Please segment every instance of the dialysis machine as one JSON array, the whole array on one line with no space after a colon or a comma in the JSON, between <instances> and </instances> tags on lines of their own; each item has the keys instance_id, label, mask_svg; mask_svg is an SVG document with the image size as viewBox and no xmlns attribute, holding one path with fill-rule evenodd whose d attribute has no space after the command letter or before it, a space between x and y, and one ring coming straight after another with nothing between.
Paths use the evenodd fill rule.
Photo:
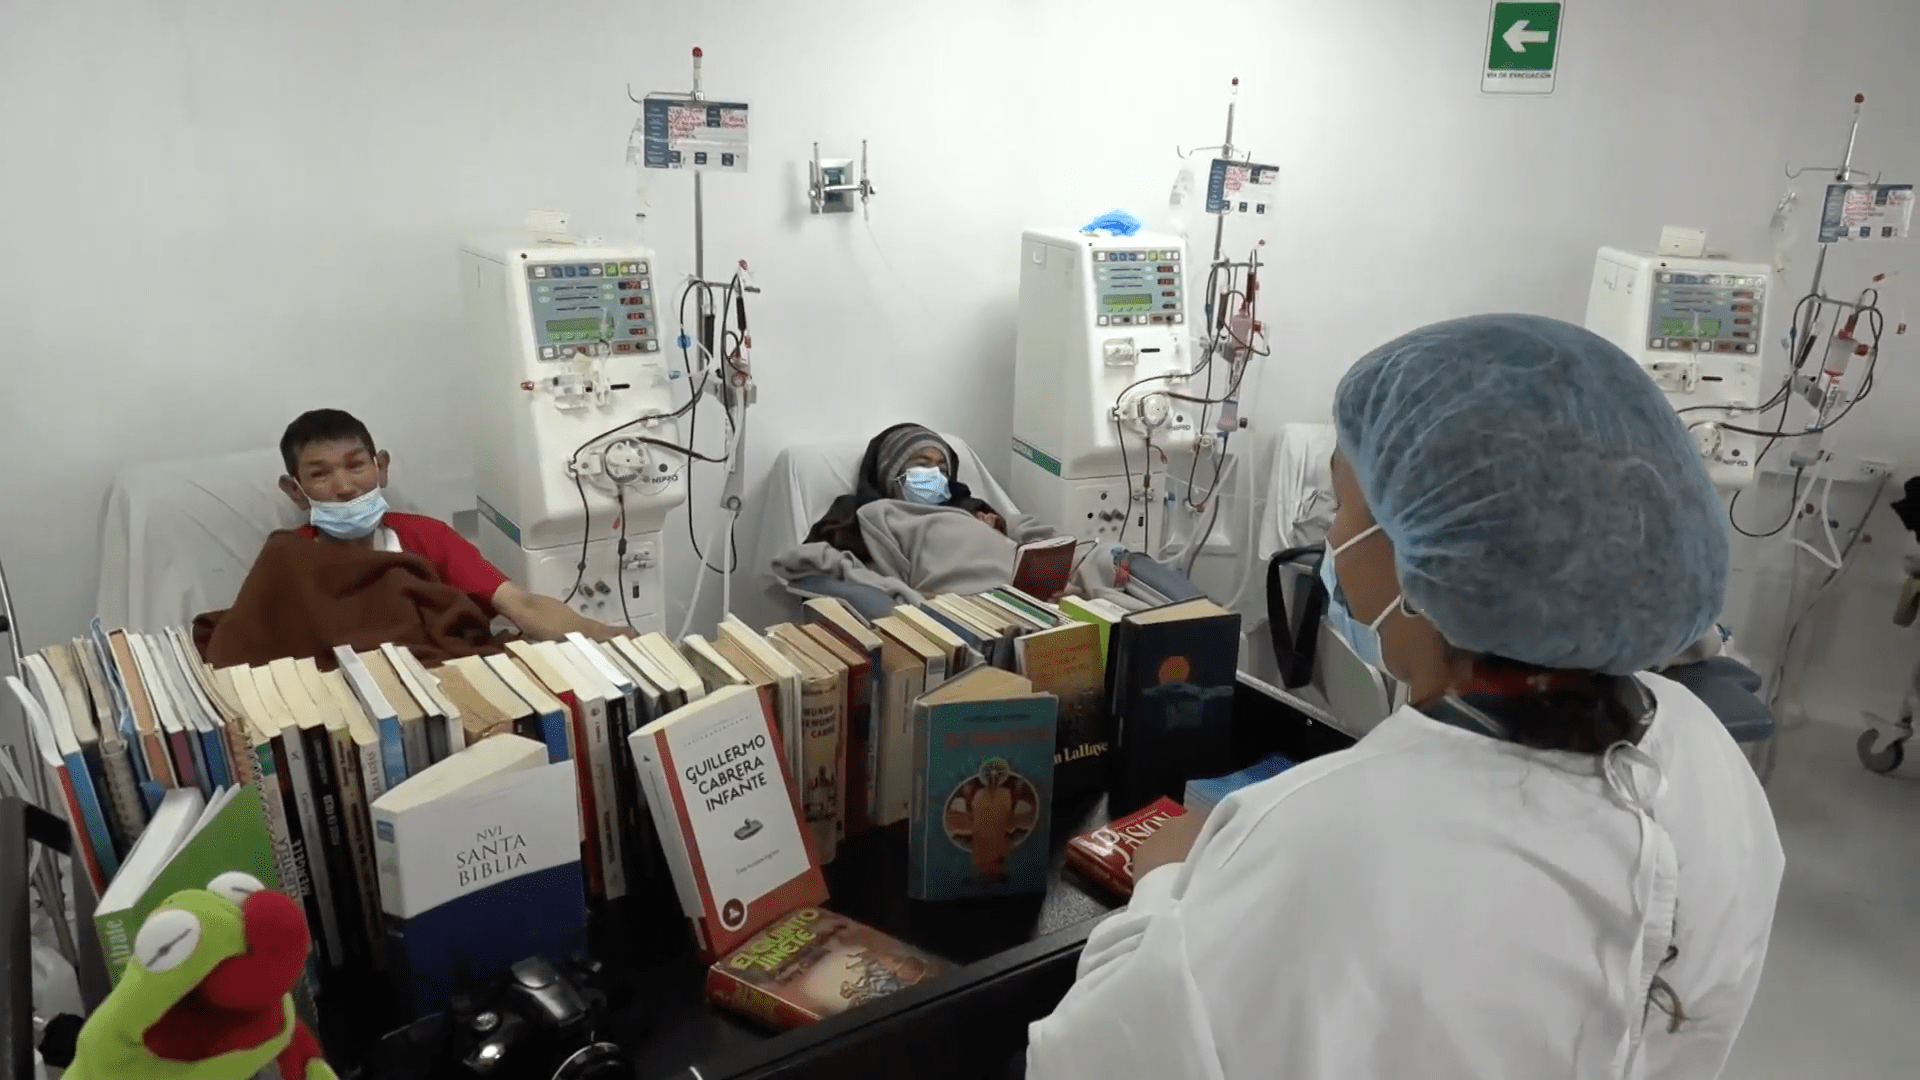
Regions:
<instances>
[{"instance_id":1,"label":"dialysis machine","mask_svg":"<svg viewBox=\"0 0 1920 1080\"><path fill-rule=\"evenodd\" d=\"M1188 383L1194 365L1183 242L1174 237L1142 233L1127 237L1093 236L1071 231L1031 230L1023 234L1013 413L1013 457L1010 491L1022 512L1038 516L1083 539L1117 543L1131 526L1145 528L1150 477L1163 451L1188 450L1195 446L1198 405L1181 399L1206 396Z\"/></svg>"},{"instance_id":2,"label":"dialysis machine","mask_svg":"<svg viewBox=\"0 0 1920 1080\"><path fill-rule=\"evenodd\" d=\"M1762 403L1762 332L1770 266L1632 252L1603 247L1598 251L1585 319L1586 327L1617 345L1645 369L1683 417L1717 486L1737 489L1755 480L1761 439L1723 428L1722 424L1750 419Z\"/></svg>"},{"instance_id":3,"label":"dialysis machine","mask_svg":"<svg viewBox=\"0 0 1920 1080\"><path fill-rule=\"evenodd\" d=\"M542 242L525 235L467 243L462 250L462 284L474 389L475 477L481 551L490 561L533 592L560 598L587 617L644 631L662 629L661 532L666 513L685 500L684 468L659 317L654 255L645 247Z\"/></svg>"}]
</instances>

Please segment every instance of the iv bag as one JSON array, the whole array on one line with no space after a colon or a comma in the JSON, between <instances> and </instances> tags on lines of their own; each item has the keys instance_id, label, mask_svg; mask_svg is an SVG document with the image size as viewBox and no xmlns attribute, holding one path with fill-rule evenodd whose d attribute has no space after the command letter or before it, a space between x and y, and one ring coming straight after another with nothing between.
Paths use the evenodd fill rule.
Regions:
<instances>
[{"instance_id":1,"label":"iv bag","mask_svg":"<svg viewBox=\"0 0 1920 1080\"><path fill-rule=\"evenodd\" d=\"M1777 204L1769 228L1773 245L1773 269L1776 274L1784 274L1791 260L1792 252L1798 241L1801 231L1800 225L1795 213L1799 200L1798 187L1791 184Z\"/></svg>"}]
</instances>

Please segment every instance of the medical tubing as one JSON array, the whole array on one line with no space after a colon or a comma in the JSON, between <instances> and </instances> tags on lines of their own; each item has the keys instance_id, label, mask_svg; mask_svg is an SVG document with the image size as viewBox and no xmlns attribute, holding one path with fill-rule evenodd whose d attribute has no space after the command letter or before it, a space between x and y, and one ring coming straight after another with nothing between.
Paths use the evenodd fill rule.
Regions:
<instances>
[{"instance_id":1,"label":"medical tubing","mask_svg":"<svg viewBox=\"0 0 1920 1080\"><path fill-rule=\"evenodd\" d=\"M1806 542L1796 537L1789 537L1791 546L1803 549L1831 570L1839 570L1843 564L1844 556L1833 533L1829 505L1830 496L1834 478L1831 471L1826 471L1823 479L1815 482L1823 484L1819 514L1830 554L1821 552Z\"/></svg>"},{"instance_id":2,"label":"medical tubing","mask_svg":"<svg viewBox=\"0 0 1920 1080\"><path fill-rule=\"evenodd\" d=\"M1227 454L1228 433L1221 433L1221 457L1216 466L1214 481L1210 486L1213 491L1211 498L1213 505L1205 526L1190 542L1191 550L1188 555L1183 575L1190 579L1207 539L1211 536L1218 519L1225 496L1218 491L1220 470L1227 468L1240 468L1240 462L1238 458L1228 459Z\"/></svg>"},{"instance_id":3,"label":"medical tubing","mask_svg":"<svg viewBox=\"0 0 1920 1080\"><path fill-rule=\"evenodd\" d=\"M694 618L698 608L698 602L708 575L703 573L696 573L696 583L687 605L683 622L675 640L684 639L691 629ZM731 525L725 518L714 522L708 538L708 547L711 548L718 540L718 534L723 525Z\"/></svg>"},{"instance_id":4,"label":"medical tubing","mask_svg":"<svg viewBox=\"0 0 1920 1080\"><path fill-rule=\"evenodd\" d=\"M1238 463L1239 481L1246 522L1242 552L1243 572L1235 593L1225 606L1230 610L1236 610L1256 579L1264 580L1264 567L1260 567L1256 547L1258 522L1264 501L1256 503L1253 472L1250 453L1247 459ZM1256 378L1241 399L1241 416L1251 416L1262 383Z\"/></svg>"},{"instance_id":5,"label":"medical tubing","mask_svg":"<svg viewBox=\"0 0 1920 1080\"><path fill-rule=\"evenodd\" d=\"M1766 539L1780 534L1794 521L1798 508L1804 471L1804 467L1795 470L1792 493L1786 515L1780 524L1765 532L1752 532L1741 525L1735 516L1735 510L1740 497L1745 488L1736 491L1728 504L1727 513L1729 524L1742 535L1752 539ZM1777 435L1760 454L1762 460L1777 439ZM1760 459L1756 459L1755 470L1757 473Z\"/></svg>"},{"instance_id":6,"label":"medical tubing","mask_svg":"<svg viewBox=\"0 0 1920 1080\"><path fill-rule=\"evenodd\" d=\"M681 629L676 639L683 638L690 630L707 574L696 572L696 583L688 604ZM732 533L738 518L738 510L728 510L724 519L715 521L707 541L707 547L710 551L718 539L718 531L724 525L727 530L731 553L732 547ZM737 559L728 559L718 571L723 579L723 615L730 611L730 577ZM731 457L738 445L745 424L731 423L731 410L727 410L731 431L724 460ZM702 568L709 570L715 569L701 556ZM692 504L690 499L688 506L690 536L691 526Z\"/></svg>"}]
</instances>

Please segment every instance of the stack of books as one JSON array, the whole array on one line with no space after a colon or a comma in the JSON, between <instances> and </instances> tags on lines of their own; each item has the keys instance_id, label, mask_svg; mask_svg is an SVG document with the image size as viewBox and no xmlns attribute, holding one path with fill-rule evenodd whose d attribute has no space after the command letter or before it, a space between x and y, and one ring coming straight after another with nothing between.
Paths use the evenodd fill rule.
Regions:
<instances>
[{"instance_id":1,"label":"stack of books","mask_svg":"<svg viewBox=\"0 0 1920 1080\"><path fill-rule=\"evenodd\" d=\"M451 967L482 980L503 962L551 950L553 941L577 937L585 912L516 922L525 932L481 929L470 919L452 921L432 963L415 958L422 931L399 932L451 896L411 882L414 869L448 868L452 885L503 884L528 873L576 877L586 901L610 902L651 885L644 867L659 866L659 842L626 749L631 733L707 694L706 685L680 651L658 633L601 644L577 636L561 642L513 644L505 654L426 666L400 645L216 670L201 661L183 629L150 634L103 629L96 620L86 636L28 657L24 685L42 763L76 833L76 853L101 904L96 925L116 980L140 919L167 894L229 869L243 869L302 904L313 941L314 991L358 1000L369 985L391 985L414 1012L443 1006ZM508 744L535 748L537 759L515 760L505 772L531 771L507 803L520 819L481 825L478 811L453 812L441 831L379 818L383 804L415 821L433 805L462 805L493 790L485 758ZM564 864L527 858L518 841L566 834L573 857ZM564 821L541 820L535 791L562 791L568 811ZM470 775L479 787L446 786L448 775Z\"/></svg>"},{"instance_id":2,"label":"stack of books","mask_svg":"<svg viewBox=\"0 0 1920 1080\"><path fill-rule=\"evenodd\" d=\"M306 992L365 1016L366 987L391 987L390 1013L441 1009L460 976L482 982L520 957L567 952L583 938L587 913L630 896L673 897L686 916L716 999L784 1025L830 1012L808 988L845 975L849 1003L940 966L827 911L824 872L850 836L894 826L909 834L909 895L930 900L1044 890L1055 793L1111 785L1116 814L1184 793L1186 780L1223 773L1238 619L1203 600L1130 614L1095 601L1046 602L1012 587L902 606L869 622L835 600L808 601L801 622L756 630L729 616L709 635L510 643L502 653L427 666L401 645L216 670L203 663L182 629L149 634L101 628L28 657L20 685L42 766L74 827L77 856L98 898L96 928L117 978L141 918L171 891L243 869L302 904L313 941Z\"/></svg>"}]
</instances>

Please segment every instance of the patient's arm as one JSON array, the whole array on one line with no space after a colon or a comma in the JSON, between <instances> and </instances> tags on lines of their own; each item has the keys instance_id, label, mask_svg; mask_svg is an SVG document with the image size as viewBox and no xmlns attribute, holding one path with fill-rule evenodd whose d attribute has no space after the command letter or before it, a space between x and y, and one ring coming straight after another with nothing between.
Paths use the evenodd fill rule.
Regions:
<instances>
[{"instance_id":1,"label":"patient's arm","mask_svg":"<svg viewBox=\"0 0 1920 1080\"><path fill-rule=\"evenodd\" d=\"M607 640L632 632L586 618L556 599L530 592L511 581L500 585L491 598L496 611L510 620L528 637L543 640L560 639L570 632L577 631L594 640Z\"/></svg>"}]
</instances>

